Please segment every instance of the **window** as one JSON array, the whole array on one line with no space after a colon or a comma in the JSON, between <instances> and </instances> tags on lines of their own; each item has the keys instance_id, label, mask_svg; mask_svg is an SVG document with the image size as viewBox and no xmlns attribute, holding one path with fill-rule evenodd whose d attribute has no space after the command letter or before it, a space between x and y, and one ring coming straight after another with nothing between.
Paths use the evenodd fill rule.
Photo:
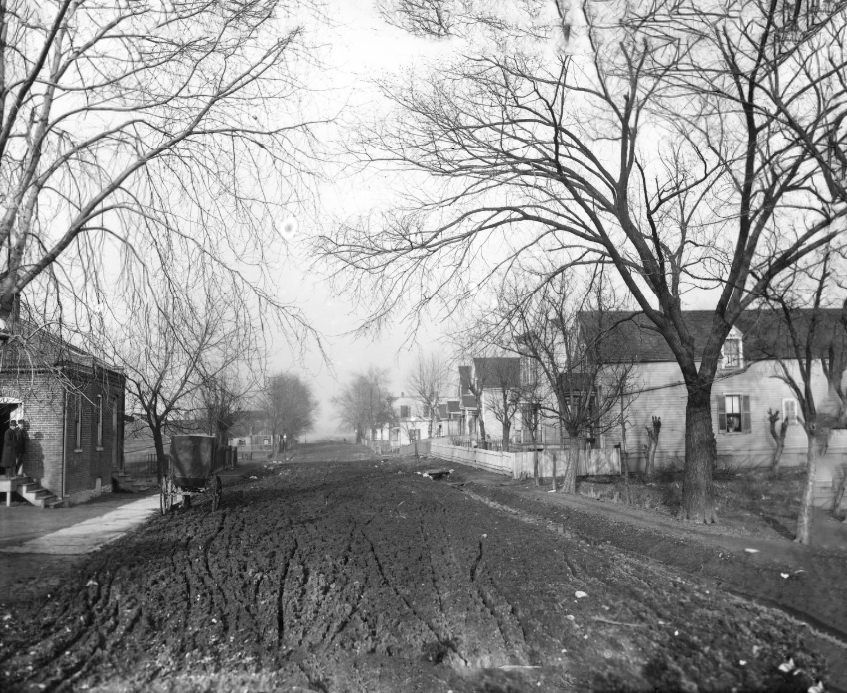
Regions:
<instances>
[{"instance_id":1,"label":"window","mask_svg":"<svg viewBox=\"0 0 847 693\"><path fill-rule=\"evenodd\" d=\"M82 409L82 395L78 393L75 397L75 451L81 451L82 447L82 419L81 415Z\"/></svg>"},{"instance_id":2,"label":"window","mask_svg":"<svg viewBox=\"0 0 847 693\"><path fill-rule=\"evenodd\" d=\"M411 417L410 410L410 405L400 405L400 418L406 419Z\"/></svg>"},{"instance_id":3,"label":"window","mask_svg":"<svg viewBox=\"0 0 847 693\"><path fill-rule=\"evenodd\" d=\"M538 383L538 364L532 357L522 356L520 359L520 382L522 386L533 387Z\"/></svg>"},{"instance_id":4,"label":"window","mask_svg":"<svg viewBox=\"0 0 847 693\"><path fill-rule=\"evenodd\" d=\"M782 410L783 420L793 424L798 421L798 402L794 399L782 399Z\"/></svg>"},{"instance_id":5,"label":"window","mask_svg":"<svg viewBox=\"0 0 847 693\"><path fill-rule=\"evenodd\" d=\"M97 421L96 444L98 450L103 450L103 399L101 395L98 395L96 404L97 408Z\"/></svg>"},{"instance_id":6,"label":"window","mask_svg":"<svg viewBox=\"0 0 847 693\"><path fill-rule=\"evenodd\" d=\"M737 394L726 394L718 397L718 422L720 431L726 433L745 433L751 431L751 421L749 396Z\"/></svg>"},{"instance_id":7,"label":"window","mask_svg":"<svg viewBox=\"0 0 847 693\"><path fill-rule=\"evenodd\" d=\"M741 407L742 397L739 395L729 395L725 397L726 411L726 432L741 432Z\"/></svg>"},{"instance_id":8,"label":"window","mask_svg":"<svg viewBox=\"0 0 847 693\"><path fill-rule=\"evenodd\" d=\"M741 340L736 338L728 338L724 343L722 351L723 360L722 367L728 369L740 368L742 365Z\"/></svg>"}]
</instances>

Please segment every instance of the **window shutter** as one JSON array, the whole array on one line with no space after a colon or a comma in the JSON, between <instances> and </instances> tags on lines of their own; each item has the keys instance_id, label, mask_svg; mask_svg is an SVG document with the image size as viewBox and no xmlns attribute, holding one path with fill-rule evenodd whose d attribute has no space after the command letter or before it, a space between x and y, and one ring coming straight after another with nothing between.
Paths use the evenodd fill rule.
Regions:
<instances>
[{"instance_id":1,"label":"window shutter","mask_svg":"<svg viewBox=\"0 0 847 693\"><path fill-rule=\"evenodd\" d=\"M750 397L745 394L742 398L742 407L741 416L742 432L750 432L752 427L751 426L750 401Z\"/></svg>"},{"instance_id":2,"label":"window shutter","mask_svg":"<svg viewBox=\"0 0 847 693\"><path fill-rule=\"evenodd\" d=\"M726 411L726 404L724 395L719 395L717 398L718 426L720 432L726 432L727 428Z\"/></svg>"}]
</instances>

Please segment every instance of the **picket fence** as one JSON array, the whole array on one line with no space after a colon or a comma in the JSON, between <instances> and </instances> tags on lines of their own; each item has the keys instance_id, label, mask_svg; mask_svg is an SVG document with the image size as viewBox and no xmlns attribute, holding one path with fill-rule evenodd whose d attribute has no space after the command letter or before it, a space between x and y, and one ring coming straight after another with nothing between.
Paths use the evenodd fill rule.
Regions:
<instances>
[{"instance_id":1,"label":"picket fence","mask_svg":"<svg viewBox=\"0 0 847 693\"><path fill-rule=\"evenodd\" d=\"M436 439L431 442L430 456L475 467L497 473L509 475L516 479L527 476L533 476L534 451L505 452L455 446L443 440ZM588 476L620 474L620 456L617 448L579 450L577 476ZM559 449L545 449L537 452L540 477L551 477L553 473L553 461L555 455L557 463L557 474L561 475L564 471L567 456L578 452Z\"/></svg>"}]
</instances>

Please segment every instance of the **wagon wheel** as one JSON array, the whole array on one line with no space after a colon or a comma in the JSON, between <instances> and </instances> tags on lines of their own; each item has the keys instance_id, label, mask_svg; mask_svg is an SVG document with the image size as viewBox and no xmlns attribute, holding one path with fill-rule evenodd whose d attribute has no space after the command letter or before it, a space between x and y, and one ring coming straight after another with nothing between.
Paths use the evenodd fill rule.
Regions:
<instances>
[{"instance_id":1,"label":"wagon wheel","mask_svg":"<svg viewBox=\"0 0 847 693\"><path fill-rule=\"evenodd\" d=\"M213 490L213 499L212 508L214 512L220 507L220 503L222 498L222 483L220 477L216 475L215 478Z\"/></svg>"},{"instance_id":2,"label":"wagon wheel","mask_svg":"<svg viewBox=\"0 0 847 693\"><path fill-rule=\"evenodd\" d=\"M172 490L171 482L167 477L163 477L161 481L160 494L160 506L161 514L164 515L169 512L173 503Z\"/></svg>"}]
</instances>

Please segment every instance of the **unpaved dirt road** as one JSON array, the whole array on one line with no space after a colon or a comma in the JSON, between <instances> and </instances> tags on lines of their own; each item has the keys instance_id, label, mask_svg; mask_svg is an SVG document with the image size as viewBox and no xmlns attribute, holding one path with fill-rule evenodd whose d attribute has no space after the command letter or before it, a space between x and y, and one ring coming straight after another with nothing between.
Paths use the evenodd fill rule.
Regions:
<instances>
[{"instance_id":1,"label":"unpaved dirt road","mask_svg":"<svg viewBox=\"0 0 847 693\"><path fill-rule=\"evenodd\" d=\"M210 513L207 502L198 502L188 511L154 518L139 530L91 556L58 590L54 587L29 600L9 602L1 609L0 686L2 690L206 691L255 690L372 691L703 690L806 690L808 676L783 676L776 668L787 652L809 673L826 675L826 661L804 648L804 630L780 614L608 545L591 546L573 536L524 522L463 492L459 484L431 481L414 473L428 467L413 460L382 461L353 446L321 444L302 448L295 460L226 486L221 510Z\"/></svg>"}]
</instances>

